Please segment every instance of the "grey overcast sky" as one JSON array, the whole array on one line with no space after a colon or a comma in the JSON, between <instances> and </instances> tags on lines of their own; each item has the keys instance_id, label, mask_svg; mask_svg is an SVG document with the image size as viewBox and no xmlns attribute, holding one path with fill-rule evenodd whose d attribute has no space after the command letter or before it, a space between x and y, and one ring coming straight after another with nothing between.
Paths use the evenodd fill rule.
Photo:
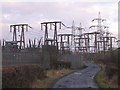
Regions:
<instances>
[{"instance_id":1,"label":"grey overcast sky","mask_svg":"<svg viewBox=\"0 0 120 90\"><path fill-rule=\"evenodd\" d=\"M0 28L1 26L0 32L1 30L0 37L2 39L11 40L12 33L9 32L9 28L10 24L27 23L34 28L33 30L29 30L29 32L26 32L26 37L29 38L36 38L38 39L43 36L44 32L42 31L40 31L40 23L44 21L47 21L58 20L62 21L65 25L70 26L72 25L72 21L74 20L76 26L78 26L81 21L83 27L85 27L86 31L90 32L89 27L94 24L97 24L91 22L92 19L97 18L99 10L101 13L101 17L107 20L102 24L109 26L109 31L113 33L113 35L117 36L118 30L118 0L77 0L39 0L31 0L27 1L23 0L1 0L0 8L1 10L1 16L0 16L2 19L0 22ZM63 33L69 33L72 31L68 30L65 29L60 31Z\"/></svg>"}]
</instances>

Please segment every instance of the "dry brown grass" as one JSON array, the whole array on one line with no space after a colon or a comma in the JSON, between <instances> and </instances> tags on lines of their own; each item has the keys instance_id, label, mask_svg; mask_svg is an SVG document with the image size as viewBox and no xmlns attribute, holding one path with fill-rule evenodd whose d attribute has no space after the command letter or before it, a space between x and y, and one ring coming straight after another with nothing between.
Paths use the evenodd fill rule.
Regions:
<instances>
[{"instance_id":1,"label":"dry brown grass","mask_svg":"<svg viewBox=\"0 0 120 90\"><path fill-rule=\"evenodd\" d=\"M37 80L38 79L43 79L45 78L45 74L44 69L41 65L35 64L30 64L28 65L19 65L6 67L2 69L2 88L30 88L33 81Z\"/></svg>"}]
</instances>

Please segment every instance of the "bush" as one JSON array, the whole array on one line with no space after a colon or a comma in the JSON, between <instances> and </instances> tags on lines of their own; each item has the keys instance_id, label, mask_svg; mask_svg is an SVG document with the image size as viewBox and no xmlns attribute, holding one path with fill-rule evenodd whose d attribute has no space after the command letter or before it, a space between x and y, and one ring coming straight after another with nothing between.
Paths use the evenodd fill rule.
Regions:
<instances>
[{"instance_id":1,"label":"bush","mask_svg":"<svg viewBox=\"0 0 120 90\"><path fill-rule=\"evenodd\" d=\"M35 81L37 79L41 79L45 78L45 73L43 67L39 65L21 65L17 66L13 66L7 67L2 69L2 87L5 88L30 88L30 87L34 80Z\"/></svg>"}]
</instances>

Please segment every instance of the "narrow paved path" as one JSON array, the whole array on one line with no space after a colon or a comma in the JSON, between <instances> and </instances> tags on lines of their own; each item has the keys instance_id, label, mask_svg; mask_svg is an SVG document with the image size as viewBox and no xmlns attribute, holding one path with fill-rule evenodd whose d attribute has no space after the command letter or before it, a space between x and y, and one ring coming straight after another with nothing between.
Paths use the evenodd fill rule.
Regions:
<instances>
[{"instance_id":1,"label":"narrow paved path","mask_svg":"<svg viewBox=\"0 0 120 90\"><path fill-rule=\"evenodd\" d=\"M88 66L88 67L82 70L78 70L78 71L73 73L69 75L64 77L57 81L53 87L54 88L99 88L96 84L95 80L94 76L95 78L96 73L100 71L100 67L98 65L87 62L84 63Z\"/></svg>"}]
</instances>

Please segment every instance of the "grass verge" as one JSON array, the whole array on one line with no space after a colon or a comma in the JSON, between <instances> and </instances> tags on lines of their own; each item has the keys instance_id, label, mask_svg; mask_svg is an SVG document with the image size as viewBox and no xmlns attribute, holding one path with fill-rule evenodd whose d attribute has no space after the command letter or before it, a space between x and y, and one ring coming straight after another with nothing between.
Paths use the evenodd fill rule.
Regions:
<instances>
[{"instance_id":1,"label":"grass verge","mask_svg":"<svg viewBox=\"0 0 120 90\"><path fill-rule=\"evenodd\" d=\"M111 86L109 84L107 79L106 78L104 71L105 66L104 65L100 65L101 67L101 71L99 71L96 75L95 79L98 86L102 89L111 88Z\"/></svg>"},{"instance_id":2,"label":"grass verge","mask_svg":"<svg viewBox=\"0 0 120 90\"><path fill-rule=\"evenodd\" d=\"M58 80L60 78L71 73L75 71L76 70L66 69L63 69L59 70L48 70L47 73L47 78L46 78L42 80L37 80L35 83L34 81L33 88L51 88L53 86L54 82Z\"/></svg>"},{"instance_id":3,"label":"grass verge","mask_svg":"<svg viewBox=\"0 0 120 90\"><path fill-rule=\"evenodd\" d=\"M104 89L105 88L111 88L107 81L105 79L104 73L105 72L101 71L97 73L96 78L96 82L99 87Z\"/></svg>"}]
</instances>

